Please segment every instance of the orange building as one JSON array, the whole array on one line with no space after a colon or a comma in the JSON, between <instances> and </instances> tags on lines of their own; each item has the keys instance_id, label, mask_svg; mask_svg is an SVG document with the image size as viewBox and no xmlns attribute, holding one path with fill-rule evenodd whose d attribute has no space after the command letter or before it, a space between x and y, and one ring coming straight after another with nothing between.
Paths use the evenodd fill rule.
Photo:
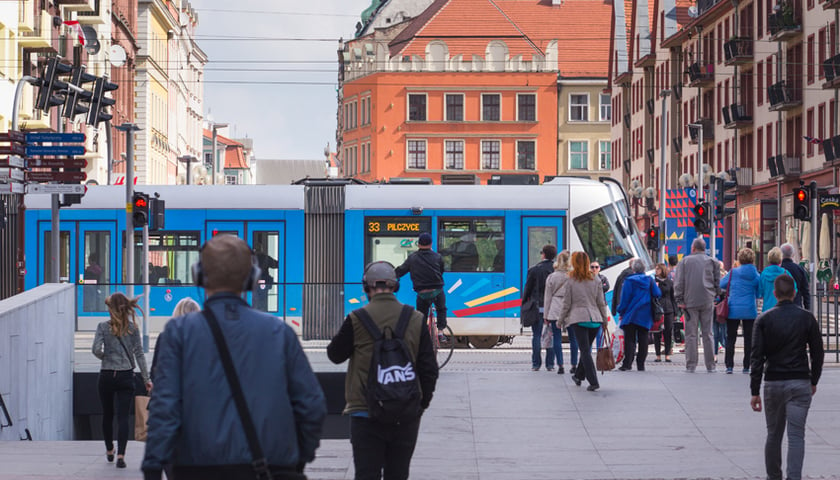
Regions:
<instances>
[{"instance_id":1,"label":"orange building","mask_svg":"<svg viewBox=\"0 0 840 480\"><path fill-rule=\"evenodd\" d=\"M363 35L345 44L341 55L337 149L342 175L368 181L385 180L392 177L426 177L438 184L447 173L462 181L485 183L492 175L517 174L541 177L571 173L591 174L591 170L610 169L610 98L600 93L606 87L610 6L596 0L539 1L535 0L436 0L421 14L395 25L361 30ZM580 25L585 17L589 34L580 35Z\"/></svg>"}]
</instances>

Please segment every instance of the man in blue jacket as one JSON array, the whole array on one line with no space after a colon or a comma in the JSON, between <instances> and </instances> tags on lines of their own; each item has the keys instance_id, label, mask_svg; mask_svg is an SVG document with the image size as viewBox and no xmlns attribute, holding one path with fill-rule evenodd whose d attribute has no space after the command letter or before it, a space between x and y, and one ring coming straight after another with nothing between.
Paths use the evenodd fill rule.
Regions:
<instances>
[{"instance_id":1,"label":"man in blue jacket","mask_svg":"<svg viewBox=\"0 0 840 480\"><path fill-rule=\"evenodd\" d=\"M293 330L273 316L253 309L242 298L243 291L252 289L259 277L259 269L249 247L243 240L231 235L218 235L202 246L199 262L193 268L194 281L206 291L205 310L213 310L227 344L261 447L275 479L296 478L306 464L314 459L327 409L324 395ZM158 341L157 363L155 367L155 389L149 405L148 435L142 468L146 480L160 479L163 464L172 464L177 479L254 479L255 471L251 464L254 459L210 328L203 312L193 312L169 321Z\"/></svg>"}]
</instances>

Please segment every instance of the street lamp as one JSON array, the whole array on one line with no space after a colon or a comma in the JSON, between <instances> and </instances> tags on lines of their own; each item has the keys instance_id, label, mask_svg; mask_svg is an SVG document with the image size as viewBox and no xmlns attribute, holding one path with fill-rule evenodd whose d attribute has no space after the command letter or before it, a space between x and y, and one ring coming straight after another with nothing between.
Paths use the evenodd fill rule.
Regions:
<instances>
[{"instance_id":1,"label":"street lamp","mask_svg":"<svg viewBox=\"0 0 840 480\"><path fill-rule=\"evenodd\" d=\"M188 185L190 184L191 164L198 161L197 157L190 155L183 155L185 156L178 157L177 160L187 164L186 171L186 184Z\"/></svg>"},{"instance_id":2,"label":"street lamp","mask_svg":"<svg viewBox=\"0 0 840 480\"><path fill-rule=\"evenodd\" d=\"M213 161L212 176L212 181L215 186L216 182L216 176L219 166L219 158L217 140L217 133L218 129L228 127L228 123L218 123L211 121L208 123L210 123L212 134Z\"/></svg>"},{"instance_id":3,"label":"street lamp","mask_svg":"<svg viewBox=\"0 0 840 480\"><path fill-rule=\"evenodd\" d=\"M659 93L662 100L662 107L660 124L660 145L661 155L659 188L660 186L659 199L659 215L658 219L660 235L667 239L666 224L666 182L667 178L666 173L666 149L667 115L667 100L672 91L668 89L664 89ZM660 248L658 254L658 259L659 263L665 263L665 253L664 242L660 242Z\"/></svg>"},{"instance_id":4,"label":"street lamp","mask_svg":"<svg viewBox=\"0 0 840 480\"><path fill-rule=\"evenodd\" d=\"M705 198L704 182L703 173L704 173L702 168L703 164L703 124L699 123L692 123L687 126L698 130L698 196L697 194L698 201Z\"/></svg>"}]
</instances>

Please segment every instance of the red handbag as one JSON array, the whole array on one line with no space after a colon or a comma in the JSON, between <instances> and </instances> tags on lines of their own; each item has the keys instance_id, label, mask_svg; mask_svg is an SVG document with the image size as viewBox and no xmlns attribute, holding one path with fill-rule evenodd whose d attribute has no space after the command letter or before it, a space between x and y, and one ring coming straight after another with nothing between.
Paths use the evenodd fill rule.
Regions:
<instances>
[{"instance_id":1,"label":"red handbag","mask_svg":"<svg viewBox=\"0 0 840 480\"><path fill-rule=\"evenodd\" d=\"M728 299L726 293L723 293L719 301L715 306L715 320L719 323L723 324L727 322L729 312Z\"/></svg>"}]
</instances>

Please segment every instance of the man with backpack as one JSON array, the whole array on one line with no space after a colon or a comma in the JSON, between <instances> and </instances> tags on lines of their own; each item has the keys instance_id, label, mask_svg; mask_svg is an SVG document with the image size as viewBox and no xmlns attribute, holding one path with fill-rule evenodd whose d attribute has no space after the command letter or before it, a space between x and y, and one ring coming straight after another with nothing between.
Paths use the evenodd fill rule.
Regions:
<instances>
[{"instance_id":1,"label":"man with backpack","mask_svg":"<svg viewBox=\"0 0 840 480\"><path fill-rule=\"evenodd\" d=\"M337 364L349 359L345 385L345 414L350 415L350 436L353 453L356 480L400 480L408 478L411 458L416 444L422 412L430 405L438 375L438 369L428 329L422 314L399 302L394 294L400 288L394 268L389 262L380 261L369 264L365 269L362 283L370 302L364 307L350 313L327 348L328 359Z\"/></svg>"}]
</instances>

